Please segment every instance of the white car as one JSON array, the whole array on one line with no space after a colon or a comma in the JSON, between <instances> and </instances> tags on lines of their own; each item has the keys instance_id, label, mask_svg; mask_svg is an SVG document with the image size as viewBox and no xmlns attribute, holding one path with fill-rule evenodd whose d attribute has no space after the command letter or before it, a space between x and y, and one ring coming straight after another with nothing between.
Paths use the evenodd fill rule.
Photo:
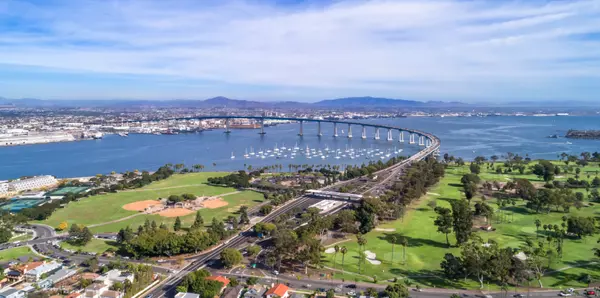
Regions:
<instances>
[{"instance_id":1,"label":"white car","mask_svg":"<svg viewBox=\"0 0 600 298\"><path fill-rule=\"evenodd\" d=\"M573 295L574 294L570 293L562 291L562 292L559 293L559 296L568 297Z\"/></svg>"}]
</instances>

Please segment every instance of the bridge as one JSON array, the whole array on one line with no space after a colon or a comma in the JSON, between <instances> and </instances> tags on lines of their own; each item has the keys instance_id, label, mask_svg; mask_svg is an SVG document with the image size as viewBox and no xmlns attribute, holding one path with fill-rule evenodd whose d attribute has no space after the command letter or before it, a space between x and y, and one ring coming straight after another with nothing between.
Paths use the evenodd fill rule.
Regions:
<instances>
[{"instance_id":1,"label":"bridge","mask_svg":"<svg viewBox=\"0 0 600 298\"><path fill-rule=\"evenodd\" d=\"M206 116L180 117L174 118L161 118L137 120L128 120L120 123L135 123L150 122L173 121L184 121L197 120L220 119L225 120L225 133L231 134L230 121L233 119L247 119L256 120L260 125L260 130L259 134L263 135L266 134L264 127L265 120L293 121L299 123L298 136L304 136L304 122L316 122L318 127L317 136L323 136L322 123L328 123L333 125L332 137L340 137L338 130L338 125L347 126L346 137L353 138L352 127L361 127L361 139L367 139L367 127L374 128L375 132L373 136L374 140L379 140L381 137L380 131L383 130L387 132L386 139L388 142L394 141L394 135L397 134L397 141L403 144L406 140L410 144L417 144L424 147L434 149L432 150L421 150L420 153L426 153L420 160L432 154L438 154L440 141L437 137L429 133L415 129L405 128L395 126L375 124L332 119L303 118L293 117L278 117L266 116L244 115L208 115ZM404 139L406 133L408 140Z\"/></svg>"}]
</instances>

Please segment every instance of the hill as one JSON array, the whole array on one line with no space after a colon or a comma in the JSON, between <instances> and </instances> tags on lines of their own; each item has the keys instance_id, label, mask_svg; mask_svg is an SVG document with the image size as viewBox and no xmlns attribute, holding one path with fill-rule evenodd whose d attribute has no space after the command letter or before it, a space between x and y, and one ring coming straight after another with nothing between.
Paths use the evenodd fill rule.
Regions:
<instances>
[{"instance_id":1,"label":"hill","mask_svg":"<svg viewBox=\"0 0 600 298\"><path fill-rule=\"evenodd\" d=\"M408 100L373 97L366 96L368 97L352 97L335 99L325 100L314 103L314 105L321 107L338 108L354 108L377 107L421 107L427 105L424 102Z\"/></svg>"}]
</instances>

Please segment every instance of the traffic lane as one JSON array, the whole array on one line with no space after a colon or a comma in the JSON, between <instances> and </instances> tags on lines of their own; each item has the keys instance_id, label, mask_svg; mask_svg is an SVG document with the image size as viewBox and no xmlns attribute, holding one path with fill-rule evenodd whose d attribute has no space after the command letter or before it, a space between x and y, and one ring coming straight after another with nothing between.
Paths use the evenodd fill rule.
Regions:
<instances>
[{"instance_id":1,"label":"traffic lane","mask_svg":"<svg viewBox=\"0 0 600 298\"><path fill-rule=\"evenodd\" d=\"M319 280L299 280L295 277L280 275L270 275L266 277L259 277L258 279L260 284L270 285L273 283L281 283L288 284L290 287L299 291L312 292L319 289L325 290L338 288L336 295L346 295L350 292L358 293L366 291L369 288L374 288L379 291L383 291L387 285L383 284L373 284L353 283L349 282L343 283L339 281ZM435 298L448 297L453 294L458 294L462 297L485 298L487 295L480 293L473 293L476 291L454 290L448 289L415 291L415 289L410 289L409 293L412 298ZM526 291L522 292L518 292L523 298L528 297L534 298L539 297L557 297L559 292L551 290L550 291L532 292L528 295ZM230 277L236 277L241 282L246 280L251 275L238 274L234 273L218 272L218 274ZM515 292L509 291L507 296L503 293L492 293L488 295L496 298L515 297Z\"/></svg>"}]
</instances>

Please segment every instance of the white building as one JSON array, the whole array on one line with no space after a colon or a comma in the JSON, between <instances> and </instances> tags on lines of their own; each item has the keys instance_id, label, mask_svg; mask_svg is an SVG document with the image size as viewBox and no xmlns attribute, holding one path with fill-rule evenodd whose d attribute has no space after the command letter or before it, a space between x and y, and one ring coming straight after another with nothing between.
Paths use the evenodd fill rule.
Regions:
<instances>
[{"instance_id":1,"label":"white building","mask_svg":"<svg viewBox=\"0 0 600 298\"><path fill-rule=\"evenodd\" d=\"M21 298L25 297L25 292L21 290L16 289L12 287L5 287L0 290L0 298Z\"/></svg>"},{"instance_id":2,"label":"white building","mask_svg":"<svg viewBox=\"0 0 600 298\"><path fill-rule=\"evenodd\" d=\"M113 269L95 279L94 281L108 286L112 286L115 283L119 282L120 283L124 283L127 279L131 282L135 281L134 280L134 276L133 273L127 272L123 272L117 269Z\"/></svg>"},{"instance_id":3,"label":"white building","mask_svg":"<svg viewBox=\"0 0 600 298\"><path fill-rule=\"evenodd\" d=\"M25 280L29 282L35 282L39 280L43 274L51 272L61 268L63 266L62 265L54 261L46 263L45 263L33 269L26 272L25 275Z\"/></svg>"},{"instance_id":4,"label":"white building","mask_svg":"<svg viewBox=\"0 0 600 298\"><path fill-rule=\"evenodd\" d=\"M0 196L2 196L9 193L9 184L5 182L0 182Z\"/></svg>"},{"instance_id":5,"label":"white building","mask_svg":"<svg viewBox=\"0 0 600 298\"><path fill-rule=\"evenodd\" d=\"M39 176L18 180L13 181L8 183L9 185L9 190L20 192L21 191L36 189L41 189L39 188L54 186L58 184L58 180L52 176L48 175L43 176Z\"/></svg>"}]
</instances>

